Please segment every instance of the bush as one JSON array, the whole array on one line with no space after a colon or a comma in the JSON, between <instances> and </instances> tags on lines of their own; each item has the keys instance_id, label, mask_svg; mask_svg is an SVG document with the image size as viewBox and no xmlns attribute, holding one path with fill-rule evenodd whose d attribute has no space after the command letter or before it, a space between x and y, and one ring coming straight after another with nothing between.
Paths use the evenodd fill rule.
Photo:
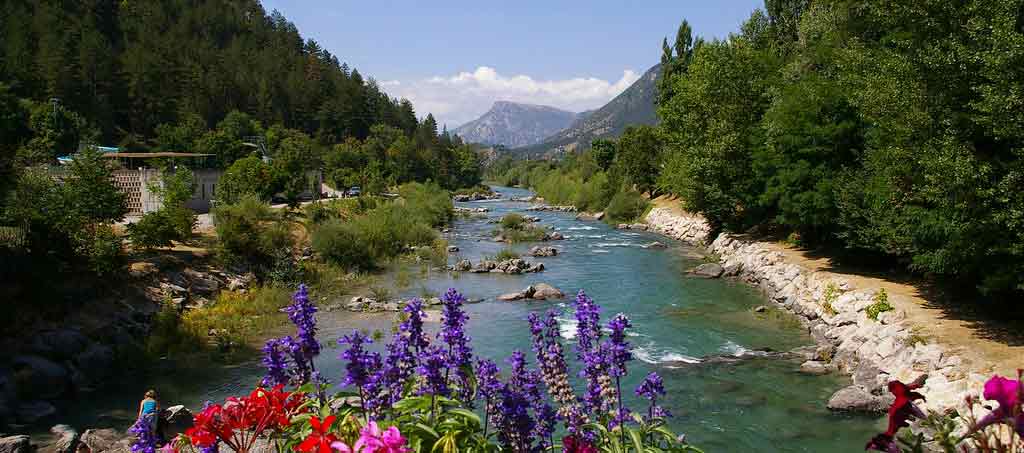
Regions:
<instances>
[{"instance_id":1,"label":"bush","mask_svg":"<svg viewBox=\"0 0 1024 453\"><path fill-rule=\"evenodd\" d=\"M91 270L98 275L110 275L120 267L123 260L121 239L113 230L109 224L99 224L90 230L85 230L78 236L76 250L79 255L85 257Z\"/></svg>"},{"instance_id":2,"label":"bush","mask_svg":"<svg viewBox=\"0 0 1024 453\"><path fill-rule=\"evenodd\" d=\"M894 308L888 301L887 293L884 289L880 289L874 296L874 303L866 308L866 313L869 318L873 320L877 320L880 313L894 310Z\"/></svg>"},{"instance_id":3,"label":"bush","mask_svg":"<svg viewBox=\"0 0 1024 453\"><path fill-rule=\"evenodd\" d=\"M522 215L515 213L510 213L502 217L500 221L501 228L512 230L519 230L523 229L526 224L526 220Z\"/></svg>"},{"instance_id":4,"label":"bush","mask_svg":"<svg viewBox=\"0 0 1024 453\"><path fill-rule=\"evenodd\" d=\"M402 254L411 246L432 246L439 237L427 222L440 211L432 213L415 212L421 210L419 205L413 206L404 202L391 202L347 221L333 220L327 221L314 230L312 236L312 247L322 256L329 261L347 269L368 269L379 267L384 261Z\"/></svg>"},{"instance_id":5,"label":"bush","mask_svg":"<svg viewBox=\"0 0 1024 453\"><path fill-rule=\"evenodd\" d=\"M294 241L289 226L281 220L276 212L254 195L246 195L236 204L218 206L212 212L218 238L218 253L223 261L251 265L260 276L274 266L275 259L283 249L292 250Z\"/></svg>"},{"instance_id":6,"label":"bush","mask_svg":"<svg viewBox=\"0 0 1024 453\"><path fill-rule=\"evenodd\" d=\"M610 201L605 211L606 217L609 222L619 222L634 221L642 216L648 205L648 201L638 192L634 190L628 190L617 193Z\"/></svg>"},{"instance_id":7,"label":"bush","mask_svg":"<svg viewBox=\"0 0 1024 453\"><path fill-rule=\"evenodd\" d=\"M162 210L144 214L138 222L127 225L127 231L128 235L134 247L139 248L150 249L158 247L164 247L172 245L172 241L177 238L178 234L173 224L166 211Z\"/></svg>"}]
</instances>

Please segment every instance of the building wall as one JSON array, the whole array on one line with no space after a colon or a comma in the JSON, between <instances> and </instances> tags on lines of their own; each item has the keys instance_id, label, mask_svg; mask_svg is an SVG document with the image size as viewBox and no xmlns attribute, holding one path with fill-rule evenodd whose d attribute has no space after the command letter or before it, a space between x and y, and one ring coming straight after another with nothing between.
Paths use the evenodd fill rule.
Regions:
<instances>
[{"instance_id":1,"label":"building wall","mask_svg":"<svg viewBox=\"0 0 1024 453\"><path fill-rule=\"evenodd\" d=\"M114 185L123 193L127 194L127 207L130 215L138 215L159 210L162 206L162 200L152 189L162 187L162 179L160 170L144 168L140 169L123 169L113 171ZM216 188L223 171L210 169L193 170L196 187L192 199L187 202L186 206L200 213L204 213L209 211L216 193Z\"/></svg>"}]
</instances>

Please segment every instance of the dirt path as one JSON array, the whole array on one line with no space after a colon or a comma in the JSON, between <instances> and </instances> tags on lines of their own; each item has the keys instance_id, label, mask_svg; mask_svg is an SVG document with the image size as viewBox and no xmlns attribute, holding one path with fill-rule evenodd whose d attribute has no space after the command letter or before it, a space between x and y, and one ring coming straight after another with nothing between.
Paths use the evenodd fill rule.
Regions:
<instances>
[{"instance_id":1,"label":"dirt path","mask_svg":"<svg viewBox=\"0 0 1024 453\"><path fill-rule=\"evenodd\" d=\"M986 374L994 372L1007 376L1014 376L1018 368L1024 367L1024 333L1018 325L970 310L963 301L950 301L924 281L891 274L867 271L845 267L830 258L785 243L757 238L760 242L784 255L787 262L794 263L814 272L819 272L845 279L855 288L862 290L884 288L888 294L890 303L898 310L904 312L907 320L914 328L917 334L942 345L950 351L954 351L964 359L966 369ZM676 198L662 196L653 200L656 207L669 209L680 214L685 214Z\"/></svg>"}]
</instances>

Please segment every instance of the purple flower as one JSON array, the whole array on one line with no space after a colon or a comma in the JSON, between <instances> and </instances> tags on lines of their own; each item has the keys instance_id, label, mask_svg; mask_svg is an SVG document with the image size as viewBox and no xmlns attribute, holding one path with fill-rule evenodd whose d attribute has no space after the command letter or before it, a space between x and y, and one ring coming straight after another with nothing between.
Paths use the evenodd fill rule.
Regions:
<instances>
[{"instance_id":1,"label":"purple flower","mask_svg":"<svg viewBox=\"0 0 1024 453\"><path fill-rule=\"evenodd\" d=\"M301 343L291 336L286 336L279 339L280 346L288 352L291 357L292 368L290 369L294 381L299 384L304 384L310 381L312 377L313 365L312 359L308 357L306 350Z\"/></svg>"},{"instance_id":2,"label":"purple flower","mask_svg":"<svg viewBox=\"0 0 1024 453\"><path fill-rule=\"evenodd\" d=\"M154 416L145 416L138 419L134 425L129 430L130 433L135 435L136 439L131 446L132 453L155 453L157 449L157 444L158 440L155 433L155 426L153 425L156 421Z\"/></svg>"},{"instance_id":3,"label":"purple flower","mask_svg":"<svg viewBox=\"0 0 1024 453\"><path fill-rule=\"evenodd\" d=\"M477 363L476 375L478 383L478 390L480 395L488 404L496 398L502 386L498 375L500 371L499 367L492 361L488 359L480 359Z\"/></svg>"},{"instance_id":4,"label":"purple flower","mask_svg":"<svg viewBox=\"0 0 1024 453\"><path fill-rule=\"evenodd\" d=\"M558 416L565 420L569 433L577 433L583 424L588 423L580 403L569 381L567 365L561 343L556 311L550 309L543 319L535 313L531 313L529 318L531 332L533 336L533 349L536 354L541 373L541 377L547 388L550 396L559 405Z\"/></svg>"},{"instance_id":5,"label":"purple flower","mask_svg":"<svg viewBox=\"0 0 1024 453\"><path fill-rule=\"evenodd\" d=\"M462 308L465 298L452 287L441 298L443 305L442 311L441 328L438 336L448 347L447 362L448 368L456 370L458 382L459 396L466 403L471 401L469 377L472 353L469 343L470 339L466 334L465 327L468 317Z\"/></svg>"},{"instance_id":6,"label":"purple flower","mask_svg":"<svg viewBox=\"0 0 1024 453\"><path fill-rule=\"evenodd\" d=\"M387 348L386 358L383 364L371 378L364 388L366 395L365 408L378 416L381 408L389 407L395 402L401 399L406 382L415 374L418 363L418 354L429 346L429 342L423 330L425 315L422 300L417 298L410 301L404 308L404 317Z\"/></svg>"},{"instance_id":7,"label":"purple flower","mask_svg":"<svg viewBox=\"0 0 1024 453\"><path fill-rule=\"evenodd\" d=\"M432 346L422 351L418 359L419 364L416 370L421 377L423 384L417 393L421 395L430 394L442 396L449 396L450 390L445 374L447 371L448 356L442 348L437 346Z\"/></svg>"},{"instance_id":8,"label":"purple flower","mask_svg":"<svg viewBox=\"0 0 1024 453\"><path fill-rule=\"evenodd\" d=\"M405 306L403 310L406 315L406 319L399 325L399 332L405 335L408 346L416 353L426 348L429 344L427 337L423 330L424 319L427 317L423 309L423 301L418 298L414 298Z\"/></svg>"},{"instance_id":9,"label":"purple flower","mask_svg":"<svg viewBox=\"0 0 1024 453\"><path fill-rule=\"evenodd\" d=\"M316 338L317 329L315 313L317 312L317 307L311 303L308 297L308 291L305 284L300 284L298 290L293 296L293 303L282 310L288 314L290 321L297 327L297 333L295 337L295 341L307 362L312 362L313 358L319 354L321 347Z\"/></svg>"},{"instance_id":10,"label":"purple flower","mask_svg":"<svg viewBox=\"0 0 1024 453\"><path fill-rule=\"evenodd\" d=\"M527 394L511 383L515 380L514 372L509 384L502 386L498 393L497 408L495 412L495 424L497 428L499 442L507 450L517 452L533 452L533 441L536 423L530 413L531 405ZM510 360L514 368L517 363L522 363L522 353L516 350L519 354L518 359L515 352Z\"/></svg>"},{"instance_id":11,"label":"purple flower","mask_svg":"<svg viewBox=\"0 0 1024 453\"><path fill-rule=\"evenodd\" d=\"M620 313L613 318L608 324L608 328L611 332L608 339L605 343L607 347L609 367L609 371L612 376L617 377L625 376L627 372L626 366L626 362L633 359L629 343L625 341L626 335L624 330L632 326L627 317Z\"/></svg>"},{"instance_id":12,"label":"purple flower","mask_svg":"<svg viewBox=\"0 0 1024 453\"><path fill-rule=\"evenodd\" d=\"M263 379L261 385L268 387L272 387L279 384L285 384L289 383L289 374L287 357L285 355L287 348L282 339L269 339L262 349L264 355L262 361L268 372Z\"/></svg>"},{"instance_id":13,"label":"purple flower","mask_svg":"<svg viewBox=\"0 0 1024 453\"><path fill-rule=\"evenodd\" d=\"M354 385L362 389L368 382L372 374L376 372L380 365L380 357L378 353L367 351L364 346L368 344L372 343L372 339L355 330L352 334L345 336L338 340L338 345L348 345L348 348L341 353L339 357L342 360L347 361L346 368L347 374L345 378L342 382L342 385Z\"/></svg>"},{"instance_id":14,"label":"purple flower","mask_svg":"<svg viewBox=\"0 0 1024 453\"><path fill-rule=\"evenodd\" d=\"M557 418L557 414L546 401L541 392L539 384L541 377L537 372L528 368L526 358L522 351L516 350L512 354L508 361L511 366L508 387L528 401L532 414L530 438L537 439L542 449L546 449L550 444L551 435L554 430Z\"/></svg>"},{"instance_id":15,"label":"purple flower","mask_svg":"<svg viewBox=\"0 0 1024 453\"><path fill-rule=\"evenodd\" d=\"M666 394L664 387L662 378L655 372L650 372L635 390L635 394L649 401L648 415L647 416L648 421L655 418L666 418L671 417L671 414L663 408L657 405L657 398Z\"/></svg>"},{"instance_id":16,"label":"purple flower","mask_svg":"<svg viewBox=\"0 0 1024 453\"><path fill-rule=\"evenodd\" d=\"M602 335L602 331L600 323L600 307L580 289L575 301L575 315L577 323L576 348L577 358L583 365L580 375L586 379L587 388L582 398L583 404L588 411L596 413L603 412L607 394L607 384L602 382L607 376L608 365L605 354L600 350L600 342Z\"/></svg>"}]
</instances>

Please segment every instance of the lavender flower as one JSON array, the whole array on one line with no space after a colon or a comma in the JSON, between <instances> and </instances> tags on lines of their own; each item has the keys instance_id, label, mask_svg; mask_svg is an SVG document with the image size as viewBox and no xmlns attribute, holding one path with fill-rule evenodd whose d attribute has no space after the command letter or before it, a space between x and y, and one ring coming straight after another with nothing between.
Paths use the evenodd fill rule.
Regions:
<instances>
[{"instance_id":1,"label":"lavender flower","mask_svg":"<svg viewBox=\"0 0 1024 453\"><path fill-rule=\"evenodd\" d=\"M293 303L282 310L288 314L290 321L297 327L297 332L294 338L294 342L297 346L303 360L307 362L309 367L313 368L312 359L320 353L321 347L316 338L317 328L315 315L317 308L309 299L306 285L300 284L298 290L293 296Z\"/></svg>"},{"instance_id":2,"label":"lavender flower","mask_svg":"<svg viewBox=\"0 0 1024 453\"><path fill-rule=\"evenodd\" d=\"M267 370L267 373L260 384L264 386L271 387L280 384L286 384L289 382L288 369L288 363L285 354L287 349L283 339L269 339L262 349L264 355L262 361Z\"/></svg>"},{"instance_id":3,"label":"lavender flower","mask_svg":"<svg viewBox=\"0 0 1024 453\"><path fill-rule=\"evenodd\" d=\"M459 396L464 402L471 402L469 378L469 372L471 365L472 352L469 343L470 339L465 332L465 323L469 319L462 308L465 298L452 287L441 298L443 304L441 326L438 338L448 345L448 355L447 360L449 369L456 370L458 380Z\"/></svg>"},{"instance_id":4,"label":"lavender flower","mask_svg":"<svg viewBox=\"0 0 1024 453\"><path fill-rule=\"evenodd\" d=\"M576 348L577 358L583 365L580 376L586 378L587 388L582 398L584 406L588 411L596 413L603 412L602 383L602 376L606 376L608 366L605 355L600 349L600 343L602 332L600 321L600 307L580 289L575 301L575 315L577 323L577 343Z\"/></svg>"},{"instance_id":5,"label":"lavender flower","mask_svg":"<svg viewBox=\"0 0 1024 453\"><path fill-rule=\"evenodd\" d=\"M346 368L347 374L345 378L342 382L342 385L354 385L362 389L368 382L372 374L376 372L380 365L380 357L378 353L368 351L363 347L367 344L372 343L372 339L355 330L352 334L345 336L338 340L338 345L348 345L348 348L341 353L339 359L347 361Z\"/></svg>"},{"instance_id":6,"label":"lavender flower","mask_svg":"<svg viewBox=\"0 0 1024 453\"><path fill-rule=\"evenodd\" d=\"M376 416L380 414L380 409L387 407L400 400L406 383L415 373L418 362L417 356L430 345L423 328L425 314L422 300L417 298L410 301L403 309L405 315L387 348L386 359L383 364L371 378L364 388L366 395L365 408Z\"/></svg>"},{"instance_id":7,"label":"lavender flower","mask_svg":"<svg viewBox=\"0 0 1024 453\"><path fill-rule=\"evenodd\" d=\"M551 443L551 438L557 418L557 414L546 401L542 394L539 386L540 376L536 371L527 368L527 361L522 351L515 350L508 361L511 366L508 387L525 398L530 404L530 408L533 412L530 438L537 439L542 449L546 449Z\"/></svg>"},{"instance_id":8,"label":"lavender flower","mask_svg":"<svg viewBox=\"0 0 1024 453\"><path fill-rule=\"evenodd\" d=\"M312 378L313 366L313 361L308 356L305 349L300 341L291 336L286 336L279 339L281 347L287 351L291 357L292 368L290 369L294 381L298 384L304 384L310 382Z\"/></svg>"},{"instance_id":9,"label":"lavender flower","mask_svg":"<svg viewBox=\"0 0 1024 453\"><path fill-rule=\"evenodd\" d=\"M625 329L632 327L628 318L624 315L620 313L613 318L608 324L608 328L611 332L608 339L605 343L607 347L610 374L615 377L625 376L627 372L626 365L627 361L633 360L633 358L629 343L624 339L626 338Z\"/></svg>"},{"instance_id":10,"label":"lavender flower","mask_svg":"<svg viewBox=\"0 0 1024 453\"><path fill-rule=\"evenodd\" d=\"M498 412L502 415L496 419L496 425L498 429L498 440L506 450L517 452L532 452L532 436L535 423L529 412L530 405L526 397L508 386L504 386L500 392Z\"/></svg>"},{"instance_id":11,"label":"lavender flower","mask_svg":"<svg viewBox=\"0 0 1024 453\"><path fill-rule=\"evenodd\" d=\"M647 420L648 422L655 418L666 418L671 417L671 413L657 404L657 398L666 394L664 387L662 378L655 372L650 372L635 390L635 394L649 401Z\"/></svg>"},{"instance_id":12,"label":"lavender flower","mask_svg":"<svg viewBox=\"0 0 1024 453\"><path fill-rule=\"evenodd\" d=\"M423 383L418 392L420 395L427 394L445 396L449 396L450 390L445 374L447 371L448 356L444 350L437 346L433 346L422 351L418 360L419 364L416 370L418 374L422 377Z\"/></svg>"},{"instance_id":13,"label":"lavender flower","mask_svg":"<svg viewBox=\"0 0 1024 453\"><path fill-rule=\"evenodd\" d=\"M408 345L417 353L430 345L426 335L423 330L424 319L427 317L423 309L423 301L418 298L414 298L405 306L403 310L406 315L406 319L399 325L399 332L405 335Z\"/></svg>"},{"instance_id":14,"label":"lavender flower","mask_svg":"<svg viewBox=\"0 0 1024 453\"><path fill-rule=\"evenodd\" d=\"M500 414L495 414L497 399L503 387L498 376L500 370L495 363L488 359L480 359L477 363L476 376L478 384L478 392L484 401L484 436L487 437L488 424L492 416L500 416Z\"/></svg>"},{"instance_id":15,"label":"lavender flower","mask_svg":"<svg viewBox=\"0 0 1024 453\"><path fill-rule=\"evenodd\" d=\"M626 316L620 313L613 318L608 324L608 328L611 332L608 339L602 345L603 354L607 359L609 376L614 378L615 385L614 390L617 403L617 411L609 427L624 425L628 420L629 410L623 405L620 378L627 374L626 362L632 360L632 355L629 344L626 340L625 329L631 327L631 323Z\"/></svg>"},{"instance_id":16,"label":"lavender flower","mask_svg":"<svg viewBox=\"0 0 1024 453\"><path fill-rule=\"evenodd\" d=\"M529 318L531 331L533 338L533 349L536 354L542 378L552 399L559 405L558 416L565 420L570 433L577 433L582 425L588 422L580 403L569 381L567 366L560 340L557 312L553 310L549 310L543 319L535 313L531 313Z\"/></svg>"},{"instance_id":17,"label":"lavender flower","mask_svg":"<svg viewBox=\"0 0 1024 453\"><path fill-rule=\"evenodd\" d=\"M155 419L152 416L140 417L133 426L129 430L130 433L135 435L136 439L131 446L132 453L156 453L158 440L154 428Z\"/></svg>"}]
</instances>

